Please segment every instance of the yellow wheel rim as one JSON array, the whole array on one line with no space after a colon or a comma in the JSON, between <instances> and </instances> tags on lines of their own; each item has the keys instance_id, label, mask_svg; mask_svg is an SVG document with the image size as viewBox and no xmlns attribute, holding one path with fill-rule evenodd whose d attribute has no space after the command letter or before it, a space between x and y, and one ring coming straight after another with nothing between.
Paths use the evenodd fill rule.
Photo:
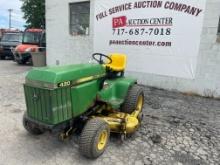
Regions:
<instances>
[{"instance_id":1,"label":"yellow wheel rim","mask_svg":"<svg viewBox=\"0 0 220 165\"><path fill-rule=\"evenodd\" d=\"M105 131L102 131L100 135L99 134L98 142L97 146L98 150L103 150L105 148L107 141L108 135L107 130L103 130Z\"/></svg>"},{"instance_id":2,"label":"yellow wheel rim","mask_svg":"<svg viewBox=\"0 0 220 165\"><path fill-rule=\"evenodd\" d=\"M141 112L141 111L143 107L144 98L142 94L140 95L139 96L137 102L136 110L139 112Z\"/></svg>"}]
</instances>

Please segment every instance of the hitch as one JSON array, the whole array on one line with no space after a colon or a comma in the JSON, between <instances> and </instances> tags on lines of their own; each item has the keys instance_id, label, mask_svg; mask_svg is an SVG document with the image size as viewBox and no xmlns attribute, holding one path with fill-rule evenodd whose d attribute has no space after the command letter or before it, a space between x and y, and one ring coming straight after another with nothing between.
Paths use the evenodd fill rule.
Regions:
<instances>
[{"instance_id":1,"label":"hitch","mask_svg":"<svg viewBox=\"0 0 220 165\"><path fill-rule=\"evenodd\" d=\"M63 132L59 134L59 139L62 141L64 141L70 137L70 135L77 129L73 129L73 127L70 127L68 130Z\"/></svg>"}]
</instances>

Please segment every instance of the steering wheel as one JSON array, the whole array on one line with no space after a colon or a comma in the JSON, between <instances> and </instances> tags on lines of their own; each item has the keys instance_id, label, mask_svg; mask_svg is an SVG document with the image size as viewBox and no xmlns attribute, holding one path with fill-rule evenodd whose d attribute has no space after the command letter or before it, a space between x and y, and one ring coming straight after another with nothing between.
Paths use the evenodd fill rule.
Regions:
<instances>
[{"instance_id":1,"label":"steering wheel","mask_svg":"<svg viewBox=\"0 0 220 165\"><path fill-rule=\"evenodd\" d=\"M98 62L100 64L111 64L112 63L112 59L108 56L101 53L94 53L92 56L94 60ZM104 62L103 57L107 59L109 62Z\"/></svg>"}]
</instances>

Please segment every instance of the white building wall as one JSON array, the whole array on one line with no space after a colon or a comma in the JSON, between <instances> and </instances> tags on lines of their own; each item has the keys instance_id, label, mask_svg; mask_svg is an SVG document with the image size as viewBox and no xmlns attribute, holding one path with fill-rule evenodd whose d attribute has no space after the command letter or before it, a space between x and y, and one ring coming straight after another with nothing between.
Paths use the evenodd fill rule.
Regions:
<instances>
[{"instance_id":1,"label":"white building wall","mask_svg":"<svg viewBox=\"0 0 220 165\"><path fill-rule=\"evenodd\" d=\"M90 12L90 32L89 36L74 36L70 35L69 30L69 3L76 2L82 2L86 0L46 0L46 10L47 44L47 65L56 65L58 62L60 65L67 64L71 64L87 62L89 61L91 53L93 52L93 31L92 27L93 21L93 7L91 7ZM91 1L91 6L93 6L93 1Z\"/></svg>"},{"instance_id":2,"label":"white building wall","mask_svg":"<svg viewBox=\"0 0 220 165\"><path fill-rule=\"evenodd\" d=\"M141 84L147 85L155 87L184 92L193 93L199 94L205 96L209 96L220 97L220 43L216 42L217 38L217 30L218 22L220 14L220 0L207 0L204 22L203 29L200 46L200 52L198 57L198 61L196 75L195 79L193 80L164 76L160 76L152 74L134 73L126 73L137 78ZM93 34L94 4L94 0L90 1L91 5L90 14L90 36L71 36L69 33L69 3L74 2L86 1L84 0L46 0L47 26L47 64L52 65L61 64L59 65L68 64L72 64L79 63L88 62L93 51Z\"/></svg>"}]
</instances>

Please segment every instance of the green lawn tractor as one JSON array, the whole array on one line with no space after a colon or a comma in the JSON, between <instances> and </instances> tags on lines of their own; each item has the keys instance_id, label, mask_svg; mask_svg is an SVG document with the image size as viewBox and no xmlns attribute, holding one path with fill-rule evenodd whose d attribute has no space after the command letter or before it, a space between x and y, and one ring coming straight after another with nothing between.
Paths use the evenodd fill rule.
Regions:
<instances>
[{"instance_id":1,"label":"green lawn tractor","mask_svg":"<svg viewBox=\"0 0 220 165\"><path fill-rule=\"evenodd\" d=\"M30 133L34 135L38 135L42 134L46 131L50 131L53 133L59 133L60 137L65 138L76 131L80 132L79 145L79 149L82 154L89 158L98 158L105 150L109 139L110 131L125 137L134 133L140 125L143 116L142 111L144 100L144 93L142 88L137 85L136 79L124 77L124 72L126 64L126 56L122 54L113 54L109 56L100 53L96 53L92 56L99 64L82 64L63 66L52 67L34 68L27 74L24 86L26 104L27 110L24 115L23 120L24 128Z\"/></svg>"}]
</instances>

